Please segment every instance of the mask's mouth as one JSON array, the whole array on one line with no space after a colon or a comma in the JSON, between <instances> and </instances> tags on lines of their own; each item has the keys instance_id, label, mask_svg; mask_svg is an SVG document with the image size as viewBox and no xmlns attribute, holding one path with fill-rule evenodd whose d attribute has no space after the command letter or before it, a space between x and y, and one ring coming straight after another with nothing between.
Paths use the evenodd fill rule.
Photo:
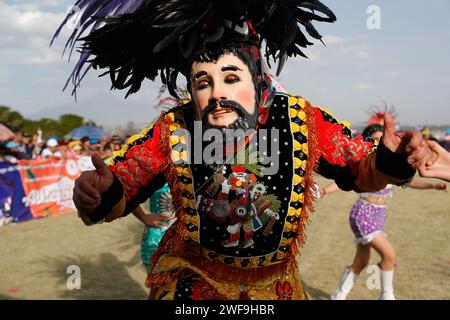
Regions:
<instances>
[{"instance_id":1,"label":"mask's mouth","mask_svg":"<svg viewBox=\"0 0 450 320\"><path fill-rule=\"evenodd\" d=\"M231 108L223 108L219 106L214 111L210 112L210 116L215 117L217 117L226 114L235 113L235 110Z\"/></svg>"},{"instance_id":2,"label":"mask's mouth","mask_svg":"<svg viewBox=\"0 0 450 320\"><path fill-rule=\"evenodd\" d=\"M247 112L238 102L231 100L220 100L218 101L213 101L205 108L202 119L204 125L207 127L212 128L210 127L221 129L247 129L256 127L255 116Z\"/></svg>"},{"instance_id":3,"label":"mask's mouth","mask_svg":"<svg viewBox=\"0 0 450 320\"><path fill-rule=\"evenodd\" d=\"M201 115L203 134L204 134L211 129L219 130L222 134L222 138L223 148L214 149L215 156L220 160L210 165L215 171L218 167L218 166L233 159L232 155L242 148L247 142L247 138L252 137L256 128L257 111L255 114L251 114L246 111L241 104L232 100L216 100L210 102ZM253 129L249 133L248 129Z\"/></svg>"},{"instance_id":4,"label":"mask's mouth","mask_svg":"<svg viewBox=\"0 0 450 320\"><path fill-rule=\"evenodd\" d=\"M208 118L208 124L214 126L222 126L226 127L233 124L238 120L239 116L239 114L233 108L223 107L218 106L210 112L209 111Z\"/></svg>"}]
</instances>

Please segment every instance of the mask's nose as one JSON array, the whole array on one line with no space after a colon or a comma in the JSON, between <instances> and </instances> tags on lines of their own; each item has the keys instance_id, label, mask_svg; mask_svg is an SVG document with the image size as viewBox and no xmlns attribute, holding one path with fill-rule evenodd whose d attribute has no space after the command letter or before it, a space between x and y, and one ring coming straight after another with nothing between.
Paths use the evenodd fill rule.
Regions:
<instances>
[{"instance_id":1,"label":"mask's nose","mask_svg":"<svg viewBox=\"0 0 450 320\"><path fill-rule=\"evenodd\" d=\"M215 83L211 91L211 100L217 100L215 101L223 100L227 100L228 96L225 86Z\"/></svg>"}]
</instances>

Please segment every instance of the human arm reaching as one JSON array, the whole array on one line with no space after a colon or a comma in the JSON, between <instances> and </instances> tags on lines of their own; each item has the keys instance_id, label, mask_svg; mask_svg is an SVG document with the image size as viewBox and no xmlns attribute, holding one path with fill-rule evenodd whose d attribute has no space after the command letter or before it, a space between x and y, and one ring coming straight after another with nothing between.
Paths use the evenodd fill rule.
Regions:
<instances>
[{"instance_id":1,"label":"human arm reaching","mask_svg":"<svg viewBox=\"0 0 450 320\"><path fill-rule=\"evenodd\" d=\"M394 121L391 115L385 114L385 120L384 133L380 143L376 149L371 142L364 141L362 137L353 138L351 134L350 129L330 115L326 110L310 106L314 111L314 119L318 134L318 148L320 154L317 172L326 178L334 180L340 189L347 191L353 190L357 192L374 192L384 189L388 184L403 185L409 182L416 172L416 168L425 163L434 163L436 157L424 141L419 133L409 132L396 132Z\"/></svg>"},{"instance_id":2,"label":"human arm reaching","mask_svg":"<svg viewBox=\"0 0 450 320\"><path fill-rule=\"evenodd\" d=\"M424 180L415 178L415 179L412 180L409 186L410 188L423 190L428 189L440 190L448 192L447 191L447 184L445 183L434 183L428 182Z\"/></svg>"},{"instance_id":3,"label":"human arm reaching","mask_svg":"<svg viewBox=\"0 0 450 320\"><path fill-rule=\"evenodd\" d=\"M169 225L173 217L172 213L168 212L158 213L146 214L144 210L139 205L138 207L132 211L133 215L144 224L149 227L156 228L161 228L165 226Z\"/></svg>"},{"instance_id":4,"label":"human arm reaching","mask_svg":"<svg viewBox=\"0 0 450 320\"><path fill-rule=\"evenodd\" d=\"M435 141L428 141L427 143L431 149L437 156L437 160L434 165L427 164L423 164L419 168L419 172L422 177L438 178L446 181L450 183L450 153L447 151Z\"/></svg>"},{"instance_id":5,"label":"human arm reaching","mask_svg":"<svg viewBox=\"0 0 450 320\"><path fill-rule=\"evenodd\" d=\"M320 198L322 198L329 194L334 193L340 190L338 186L335 182L334 182L322 188L320 188Z\"/></svg>"}]
</instances>

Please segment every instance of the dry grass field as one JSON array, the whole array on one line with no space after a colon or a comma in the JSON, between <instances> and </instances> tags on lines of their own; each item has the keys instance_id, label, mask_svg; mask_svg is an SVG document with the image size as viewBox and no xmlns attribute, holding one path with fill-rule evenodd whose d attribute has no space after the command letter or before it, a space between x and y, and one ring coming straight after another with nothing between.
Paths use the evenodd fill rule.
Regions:
<instances>
[{"instance_id":1,"label":"dry grass field","mask_svg":"<svg viewBox=\"0 0 450 320\"><path fill-rule=\"evenodd\" d=\"M147 299L147 290L144 285L145 273L140 261L139 247L143 226L132 216L107 224L85 227L75 214L32 221L0 228L0 299ZM397 299L450 299L450 193L405 189L398 189L389 209L386 230L397 251L398 265L394 280ZM353 193L338 192L319 201L308 228L308 239L299 259L304 285L313 299L328 299L329 295L335 288L344 265L351 263L354 253L353 237L348 224L348 214L357 196ZM370 275L364 271L348 299L377 299L378 289L368 290L367 280ZM68 290L66 283L68 278L67 268L72 265L79 266L81 271L81 289ZM375 254L370 264L376 264L379 258ZM318 179L320 185L328 184L324 179Z\"/></svg>"}]
</instances>

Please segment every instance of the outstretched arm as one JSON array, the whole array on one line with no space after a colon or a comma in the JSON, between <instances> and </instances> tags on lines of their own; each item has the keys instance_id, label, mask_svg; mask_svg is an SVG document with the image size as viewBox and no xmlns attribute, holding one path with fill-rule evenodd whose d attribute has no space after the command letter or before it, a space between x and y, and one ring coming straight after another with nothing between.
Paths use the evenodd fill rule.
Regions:
<instances>
[{"instance_id":1,"label":"outstretched arm","mask_svg":"<svg viewBox=\"0 0 450 320\"><path fill-rule=\"evenodd\" d=\"M395 127L392 119L386 119L388 124L385 128L385 136L379 146L375 149L373 143L364 141L363 137L352 138L350 129L330 115L325 109L311 107L314 111L314 123L310 125L317 128L317 150L321 151L317 169L318 173L327 178L335 181L339 188L345 191L353 190L357 192L374 192L384 189L387 184L402 185L408 182L415 174L414 167L407 162L408 155L404 151L406 143L400 148L401 136L395 134ZM414 164L419 159L413 158ZM416 153L422 149L417 148Z\"/></svg>"},{"instance_id":2,"label":"outstretched arm","mask_svg":"<svg viewBox=\"0 0 450 320\"><path fill-rule=\"evenodd\" d=\"M320 198L322 198L326 195L333 193L334 193L340 190L338 186L335 182L332 183L323 188L320 188Z\"/></svg>"},{"instance_id":3,"label":"outstretched arm","mask_svg":"<svg viewBox=\"0 0 450 320\"><path fill-rule=\"evenodd\" d=\"M149 227L157 228L161 228L169 224L172 217L171 213L167 212L154 214L146 214L144 210L143 210L141 206L136 207L133 211L132 210L133 215L144 224Z\"/></svg>"},{"instance_id":4,"label":"outstretched arm","mask_svg":"<svg viewBox=\"0 0 450 320\"><path fill-rule=\"evenodd\" d=\"M424 180L415 178L415 179L412 180L409 186L410 188L423 190L427 189L431 189L447 191L447 184L445 183L434 183L428 182Z\"/></svg>"}]
</instances>

